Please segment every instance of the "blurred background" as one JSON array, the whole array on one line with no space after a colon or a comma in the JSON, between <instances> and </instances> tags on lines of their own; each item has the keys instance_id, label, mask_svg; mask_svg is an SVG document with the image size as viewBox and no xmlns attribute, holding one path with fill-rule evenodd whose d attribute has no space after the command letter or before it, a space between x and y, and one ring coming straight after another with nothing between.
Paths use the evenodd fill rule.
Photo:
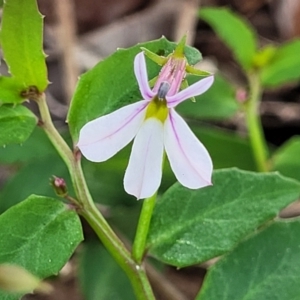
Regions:
<instances>
[{"instance_id":1,"label":"blurred background","mask_svg":"<svg viewBox=\"0 0 300 300\"><path fill-rule=\"evenodd\" d=\"M170 40L177 41L188 31L188 43L200 50L206 63L201 66L213 71L220 70L232 81L238 85L243 85L243 78L228 49L205 22L201 21L198 16L198 9L207 6L225 6L245 17L258 32L260 47L272 43L276 45L300 35L300 3L296 0L250 0L246 2L235 0L129 0L118 1L98 0L72 0L56 1L38 0L41 12L45 15L45 51L48 55L49 77L52 84L49 88L50 98L55 102L50 104L54 115L61 119L66 113L68 104L71 98L79 75L92 67L102 59L114 52L117 48L128 47L140 42L158 38L164 35ZM265 102L262 107L264 123L267 127L266 133L269 140L278 146L297 131L300 109L295 103L299 103L298 89L295 85L292 89L285 87L275 91L268 91L264 98ZM283 108L280 103L282 99L289 104L280 115ZM287 129L282 127L283 123L289 130L288 136L280 131ZM267 100L273 100L271 104Z\"/></svg>"},{"instance_id":2,"label":"blurred background","mask_svg":"<svg viewBox=\"0 0 300 300\"><path fill-rule=\"evenodd\" d=\"M242 90L246 81L228 49L207 24L198 18L198 12L201 7L212 6L226 6L246 18L258 33L260 46L272 43L276 45L300 36L300 1L295 0L126 0L38 0L40 10L45 17L44 44L49 72L49 79L52 83L47 92L47 99L56 125L63 131L66 127L66 114L79 76L119 48L132 46L137 43L166 36L170 40L177 41L188 32L188 44L199 49L204 58L200 65L202 69L220 73L237 88L231 92L235 96L237 91ZM6 163L15 162L13 149L8 155L0 151L1 163L0 181L1 187L0 197L4 199L18 199L0 205L1 212L32 193L32 186L21 186L18 182L32 178L35 193L54 195L52 189L42 181L52 175L57 175L68 179L67 172L42 133L38 131L34 135L31 146L40 149L40 157L32 157L29 147L24 146L20 161L12 166ZM116 159L116 171L109 162L101 164L102 172L106 172L106 181L101 183L97 180L99 173L98 167L87 163L85 167L88 181L95 199L101 195L105 205L114 205L113 211L103 205L102 210L106 210L111 222L120 226L130 238L133 234L139 206L121 191L115 189L114 182L121 183L126 165L129 150L125 149ZM292 136L300 133L300 87L298 81L275 89L270 89L264 93L261 111L266 138L271 145L279 146ZM94 270L89 260L104 250L94 243L94 235L85 223L85 235L87 239L85 248L79 250L81 258L75 257L66 265L57 278L51 281L55 288L54 292L48 296L30 295L23 298L27 300L70 300L97 299L97 293L89 293L89 284L100 270ZM169 267L165 271L166 278L175 284L187 299L194 299L206 270L202 268L192 267L179 271ZM244 131L239 114L223 119L208 119L204 121L216 127L238 133L243 137ZM239 167L252 170L253 162L246 162L243 155L248 155L250 151L242 141L237 141L242 152ZM220 167L232 166L230 161L215 163ZM168 175L165 184L166 188L175 179ZM204 143L209 145L213 138L211 134ZM0 72L5 73L5 64L1 64ZM226 150L218 156L228 154L230 150ZM80 284L77 277L78 271L81 275ZM105 258L99 264L105 264ZM152 283L155 287L155 275ZM108 199L105 195L112 195ZM132 299L125 296L125 300Z\"/></svg>"}]
</instances>

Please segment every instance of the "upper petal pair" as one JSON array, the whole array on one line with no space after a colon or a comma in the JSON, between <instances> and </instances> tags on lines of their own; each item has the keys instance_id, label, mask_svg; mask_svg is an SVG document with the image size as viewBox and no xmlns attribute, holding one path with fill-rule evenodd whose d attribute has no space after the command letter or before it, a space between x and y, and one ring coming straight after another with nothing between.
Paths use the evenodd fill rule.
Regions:
<instances>
[{"instance_id":1,"label":"upper petal pair","mask_svg":"<svg viewBox=\"0 0 300 300\"><path fill-rule=\"evenodd\" d=\"M144 99L150 101L155 95L155 93L151 90L149 86L148 79L146 64L145 59L144 52L140 52L140 53L136 55L134 62L134 70L136 78L137 79L140 91Z\"/></svg>"},{"instance_id":2,"label":"upper petal pair","mask_svg":"<svg viewBox=\"0 0 300 300\"><path fill-rule=\"evenodd\" d=\"M209 76L195 83L180 91L176 94L172 96L167 96L167 101L169 109L170 108L175 107L180 103L188 99L202 94L208 90L210 88L214 81L214 77L213 76Z\"/></svg>"}]
</instances>

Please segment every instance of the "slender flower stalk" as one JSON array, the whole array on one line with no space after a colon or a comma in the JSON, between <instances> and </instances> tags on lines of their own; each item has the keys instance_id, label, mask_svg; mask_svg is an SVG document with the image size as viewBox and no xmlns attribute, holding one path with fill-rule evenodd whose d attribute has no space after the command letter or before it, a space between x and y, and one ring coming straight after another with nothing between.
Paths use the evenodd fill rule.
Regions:
<instances>
[{"instance_id":1,"label":"slender flower stalk","mask_svg":"<svg viewBox=\"0 0 300 300\"><path fill-rule=\"evenodd\" d=\"M134 195L139 199L151 197L159 188L162 176L162 164L165 151L173 171L178 181L187 188L197 189L211 184L212 162L207 150L192 132L184 120L176 112L174 108L183 101L203 93L213 84L213 76L207 77L180 91L181 84L186 74L185 72L187 64L181 44L178 49L167 60L163 67L153 88L149 88L144 52L140 52L135 58L134 65L135 74L143 100L123 107L112 113L96 119L86 124L81 130L77 146L88 160L96 162L101 162L110 158L134 139L132 150L124 179L124 187L127 193Z\"/></svg>"},{"instance_id":2,"label":"slender flower stalk","mask_svg":"<svg viewBox=\"0 0 300 300\"><path fill-rule=\"evenodd\" d=\"M143 201L143 204L137 228L136 234L133 245L132 252L132 256L135 261L140 264L142 261L145 250L146 241L150 225L152 214L156 201L157 192L155 194L148 198Z\"/></svg>"}]
</instances>

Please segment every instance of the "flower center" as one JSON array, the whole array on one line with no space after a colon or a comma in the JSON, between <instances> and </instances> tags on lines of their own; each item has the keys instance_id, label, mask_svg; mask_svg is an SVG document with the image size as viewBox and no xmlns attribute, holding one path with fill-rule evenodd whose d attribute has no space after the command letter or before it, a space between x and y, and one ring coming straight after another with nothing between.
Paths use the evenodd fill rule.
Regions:
<instances>
[{"instance_id":1,"label":"flower center","mask_svg":"<svg viewBox=\"0 0 300 300\"><path fill-rule=\"evenodd\" d=\"M161 99L157 96L156 95L148 105L145 118L146 119L153 117L157 118L159 120L163 123L164 123L168 115L168 110L167 103L164 97Z\"/></svg>"}]
</instances>

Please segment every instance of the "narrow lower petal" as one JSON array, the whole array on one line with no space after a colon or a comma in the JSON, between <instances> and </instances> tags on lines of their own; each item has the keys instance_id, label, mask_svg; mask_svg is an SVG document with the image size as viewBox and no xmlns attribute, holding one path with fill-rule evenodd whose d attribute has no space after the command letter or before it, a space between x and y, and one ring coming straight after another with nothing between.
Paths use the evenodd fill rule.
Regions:
<instances>
[{"instance_id":1,"label":"narrow lower petal","mask_svg":"<svg viewBox=\"0 0 300 300\"><path fill-rule=\"evenodd\" d=\"M140 52L142 53L137 54L134 61L134 72L139 85L139 88L142 95L145 100L151 100L154 96L155 95L151 90L149 86L148 79L146 64L145 59L144 52Z\"/></svg>"},{"instance_id":2,"label":"narrow lower petal","mask_svg":"<svg viewBox=\"0 0 300 300\"><path fill-rule=\"evenodd\" d=\"M79 140L77 145L85 157L89 160L95 162L101 162L107 160L128 144L134 137L138 131L145 117L146 109L148 102L144 100L136 103L125 106L109 114L96 119L86 124L80 131Z\"/></svg>"},{"instance_id":3,"label":"narrow lower petal","mask_svg":"<svg viewBox=\"0 0 300 300\"><path fill-rule=\"evenodd\" d=\"M125 173L124 182L124 187L127 193L133 195L139 199L147 198L151 196L156 192L160 185L162 174L162 169L163 153L164 149L163 144L163 123L155 118L149 118L144 123L140 129L134 141L130 157L128 166Z\"/></svg>"},{"instance_id":4,"label":"narrow lower petal","mask_svg":"<svg viewBox=\"0 0 300 300\"><path fill-rule=\"evenodd\" d=\"M170 109L169 115L165 123L164 130L164 140L166 152L172 169L178 181L184 186L191 189L196 189L210 185L211 185L211 177L213 168L210 156L206 149L193 133L183 119L176 113L174 109Z\"/></svg>"},{"instance_id":5,"label":"narrow lower petal","mask_svg":"<svg viewBox=\"0 0 300 300\"><path fill-rule=\"evenodd\" d=\"M175 107L176 106L180 103L187 99L200 95L207 91L211 86L213 84L214 78L213 76L209 76L193 84L187 88L172 96L167 96L167 104L169 108Z\"/></svg>"}]
</instances>

